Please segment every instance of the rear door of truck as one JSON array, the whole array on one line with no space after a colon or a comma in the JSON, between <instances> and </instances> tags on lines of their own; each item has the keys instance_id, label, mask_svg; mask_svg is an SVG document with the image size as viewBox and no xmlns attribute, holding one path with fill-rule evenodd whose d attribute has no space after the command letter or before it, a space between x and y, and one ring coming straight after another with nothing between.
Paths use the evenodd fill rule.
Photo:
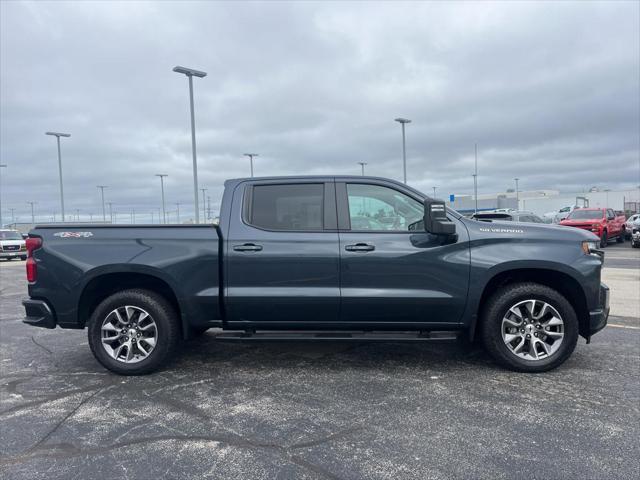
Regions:
<instances>
[{"instance_id":1,"label":"rear door of truck","mask_svg":"<svg viewBox=\"0 0 640 480\"><path fill-rule=\"evenodd\" d=\"M337 229L334 182L332 178L306 180L296 179L259 180L243 182L236 186L233 196L226 247L226 298L227 320L231 327L234 322L255 323L266 327L270 324L279 328L312 322L332 322L338 320L340 300L339 279L339 243Z\"/></svg>"}]
</instances>

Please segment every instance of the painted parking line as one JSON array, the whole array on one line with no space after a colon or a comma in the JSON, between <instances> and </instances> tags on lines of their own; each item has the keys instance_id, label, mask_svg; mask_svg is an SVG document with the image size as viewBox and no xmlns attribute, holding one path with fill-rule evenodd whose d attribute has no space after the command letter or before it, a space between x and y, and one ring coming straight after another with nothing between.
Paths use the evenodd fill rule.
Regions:
<instances>
[{"instance_id":1,"label":"painted parking line","mask_svg":"<svg viewBox=\"0 0 640 480\"><path fill-rule=\"evenodd\" d=\"M606 326L610 327L617 328L631 329L640 330L640 327L630 326L615 324L610 324L610 323Z\"/></svg>"}]
</instances>

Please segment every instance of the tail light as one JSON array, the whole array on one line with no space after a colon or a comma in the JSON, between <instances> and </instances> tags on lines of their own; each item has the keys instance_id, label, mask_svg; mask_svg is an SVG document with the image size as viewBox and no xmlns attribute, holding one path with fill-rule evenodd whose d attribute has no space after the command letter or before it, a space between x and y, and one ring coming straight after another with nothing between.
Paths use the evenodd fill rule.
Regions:
<instances>
[{"instance_id":1,"label":"tail light","mask_svg":"<svg viewBox=\"0 0 640 480\"><path fill-rule=\"evenodd\" d=\"M38 249L42 246L42 239L38 237L30 237L26 239L26 245L28 256L26 263L26 268L27 278L28 282L32 283L36 281L37 277L37 266L35 261L33 257L33 252Z\"/></svg>"}]
</instances>

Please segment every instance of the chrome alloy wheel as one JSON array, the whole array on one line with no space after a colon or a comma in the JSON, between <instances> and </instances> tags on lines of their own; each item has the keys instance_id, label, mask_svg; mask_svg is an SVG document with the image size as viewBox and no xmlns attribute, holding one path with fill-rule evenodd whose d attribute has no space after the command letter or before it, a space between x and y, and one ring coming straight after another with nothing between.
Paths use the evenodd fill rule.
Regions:
<instances>
[{"instance_id":1,"label":"chrome alloy wheel","mask_svg":"<svg viewBox=\"0 0 640 480\"><path fill-rule=\"evenodd\" d=\"M546 359L554 354L562 343L564 335L564 322L556 309L544 301L531 299L519 302L511 307L503 318L501 326L502 339L511 353L525 360L534 361Z\"/></svg>"},{"instance_id":2,"label":"chrome alloy wheel","mask_svg":"<svg viewBox=\"0 0 640 480\"><path fill-rule=\"evenodd\" d=\"M137 363L148 357L155 347L158 335L157 326L151 315L140 307L132 306L123 306L115 309L106 316L102 323L101 330L101 343L106 352L115 360L125 363Z\"/></svg>"}]
</instances>

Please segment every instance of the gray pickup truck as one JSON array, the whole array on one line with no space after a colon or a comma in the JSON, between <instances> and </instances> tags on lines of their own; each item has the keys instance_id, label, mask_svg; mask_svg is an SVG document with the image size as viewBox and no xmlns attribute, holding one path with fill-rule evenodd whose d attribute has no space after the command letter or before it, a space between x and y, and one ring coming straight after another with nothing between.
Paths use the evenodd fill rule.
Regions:
<instances>
[{"instance_id":1,"label":"gray pickup truck","mask_svg":"<svg viewBox=\"0 0 640 480\"><path fill-rule=\"evenodd\" d=\"M122 375L147 374L165 363L183 340L215 328L214 339L236 340L305 338L401 341L457 338L481 341L491 356L502 366L522 372L545 372L563 363L573 353L579 334L587 339L606 326L609 310L609 289L601 283L602 253L593 233L565 227L505 222L480 222L466 218L416 190L392 180L369 177L317 176L237 179L225 182L219 225L40 225L29 233L27 269L29 297L24 303L27 324L49 328L88 328L89 345L96 358L106 368Z\"/></svg>"}]
</instances>

